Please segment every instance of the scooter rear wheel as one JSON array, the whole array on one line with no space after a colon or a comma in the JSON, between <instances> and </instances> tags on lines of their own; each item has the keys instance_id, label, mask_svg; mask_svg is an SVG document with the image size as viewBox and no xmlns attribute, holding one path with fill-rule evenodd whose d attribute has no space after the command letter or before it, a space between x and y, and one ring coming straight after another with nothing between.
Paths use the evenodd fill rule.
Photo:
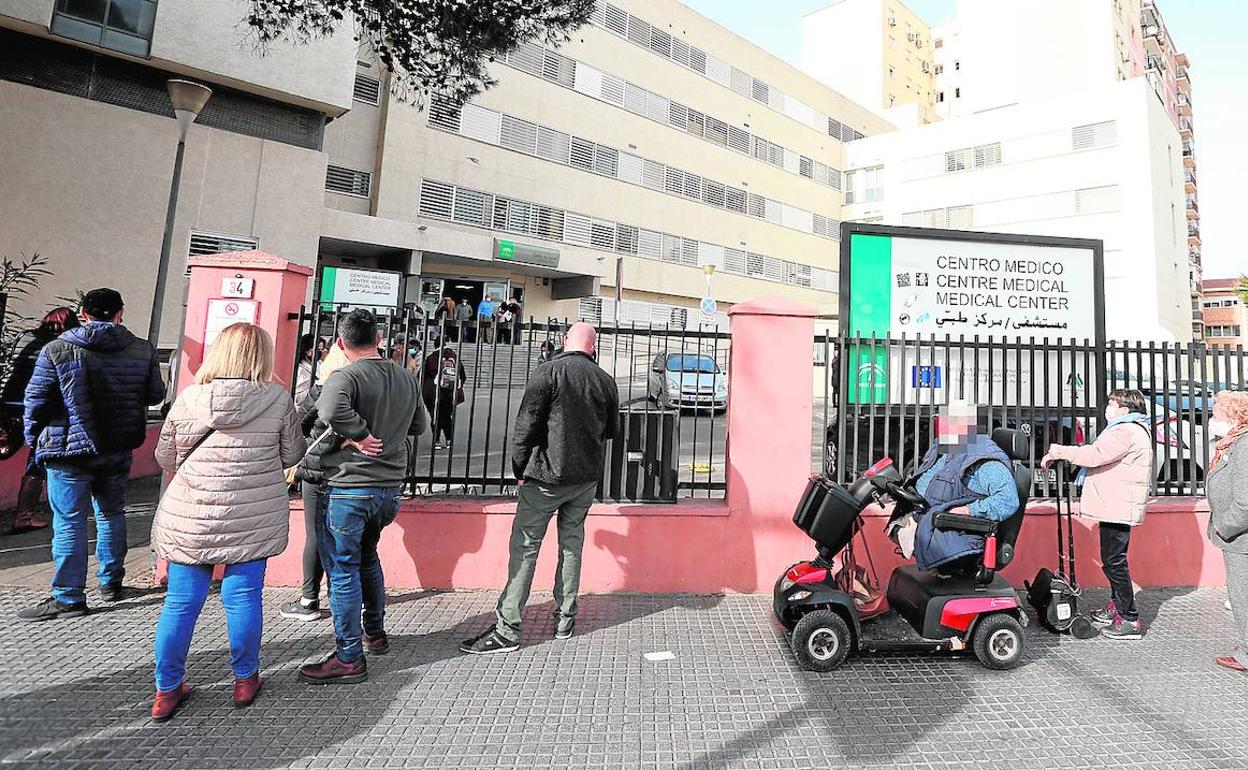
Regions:
<instances>
[{"instance_id":1,"label":"scooter rear wheel","mask_svg":"<svg viewBox=\"0 0 1248 770\"><path fill-rule=\"evenodd\" d=\"M851 651L852 637L848 626L843 618L833 610L819 609L802 616L794 627L791 644L796 660L804 669L819 672L831 671L843 663Z\"/></svg>"}]
</instances>

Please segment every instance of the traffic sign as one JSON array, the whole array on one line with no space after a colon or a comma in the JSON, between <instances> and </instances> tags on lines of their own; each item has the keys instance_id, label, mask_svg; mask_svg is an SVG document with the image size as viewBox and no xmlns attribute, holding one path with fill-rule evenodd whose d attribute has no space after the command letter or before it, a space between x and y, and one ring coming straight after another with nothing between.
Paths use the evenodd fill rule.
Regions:
<instances>
[{"instance_id":1,"label":"traffic sign","mask_svg":"<svg viewBox=\"0 0 1248 770\"><path fill-rule=\"evenodd\" d=\"M717 301L711 297L704 297L700 303L700 308L703 313L707 315L714 315L717 311Z\"/></svg>"}]
</instances>

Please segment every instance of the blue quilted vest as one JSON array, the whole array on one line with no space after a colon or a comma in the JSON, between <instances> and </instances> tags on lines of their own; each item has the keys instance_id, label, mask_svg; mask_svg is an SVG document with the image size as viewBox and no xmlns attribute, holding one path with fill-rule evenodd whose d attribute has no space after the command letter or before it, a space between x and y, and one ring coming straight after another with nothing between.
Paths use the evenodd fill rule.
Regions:
<instances>
[{"instance_id":1,"label":"blue quilted vest","mask_svg":"<svg viewBox=\"0 0 1248 770\"><path fill-rule=\"evenodd\" d=\"M931 480L923 493L930 506L929 511L919 519L914 549L915 557L920 569L929 570L973 554L983 553L984 537L974 534L937 530L934 526L935 515L982 500L985 496L972 491L968 485L969 476L975 466L982 462L999 461L1010 467L1009 457L989 437L977 435L972 443L960 451L948 453L946 462ZM934 466L940 454L940 444L934 444L928 451L919 467L916 477L921 476Z\"/></svg>"}]
</instances>

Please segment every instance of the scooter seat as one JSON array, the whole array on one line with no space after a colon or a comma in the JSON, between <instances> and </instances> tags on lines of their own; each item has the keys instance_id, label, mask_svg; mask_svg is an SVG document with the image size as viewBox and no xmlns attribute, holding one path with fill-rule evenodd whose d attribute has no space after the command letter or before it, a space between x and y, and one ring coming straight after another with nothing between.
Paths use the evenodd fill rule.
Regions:
<instances>
[{"instance_id":1,"label":"scooter seat","mask_svg":"<svg viewBox=\"0 0 1248 770\"><path fill-rule=\"evenodd\" d=\"M946 604L954 599L999 598L1008 597L1017 600L1013 587L998 574L986 585L979 584L973 576L946 576L933 571L922 571L916 565L910 564L898 568L892 573L887 591L888 603L919 633L926 638L938 639L961 635L961 630L944 626L940 621Z\"/></svg>"}]
</instances>

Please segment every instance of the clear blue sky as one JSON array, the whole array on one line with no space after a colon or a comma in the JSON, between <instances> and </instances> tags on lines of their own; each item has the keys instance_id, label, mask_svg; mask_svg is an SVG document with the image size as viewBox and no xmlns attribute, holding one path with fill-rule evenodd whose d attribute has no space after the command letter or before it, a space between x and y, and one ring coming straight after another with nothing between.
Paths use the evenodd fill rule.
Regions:
<instances>
[{"instance_id":1,"label":"clear blue sky","mask_svg":"<svg viewBox=\"0 0 1248 770\"><path fill-rule=\"evenodd\" d=\"M1190 56L1203 256L1206 278L1225 277L1248 271L1248 248L1235 229L1248 214L1248 102L1248 0L1160 0L1159 7L1178 48ZM784 59L800 66L800 16L829 4L829 0L682 0L685 4ZM952 17L956 0L906 0L907 5L932 25Z\"/></svg>"}]
</instances>

